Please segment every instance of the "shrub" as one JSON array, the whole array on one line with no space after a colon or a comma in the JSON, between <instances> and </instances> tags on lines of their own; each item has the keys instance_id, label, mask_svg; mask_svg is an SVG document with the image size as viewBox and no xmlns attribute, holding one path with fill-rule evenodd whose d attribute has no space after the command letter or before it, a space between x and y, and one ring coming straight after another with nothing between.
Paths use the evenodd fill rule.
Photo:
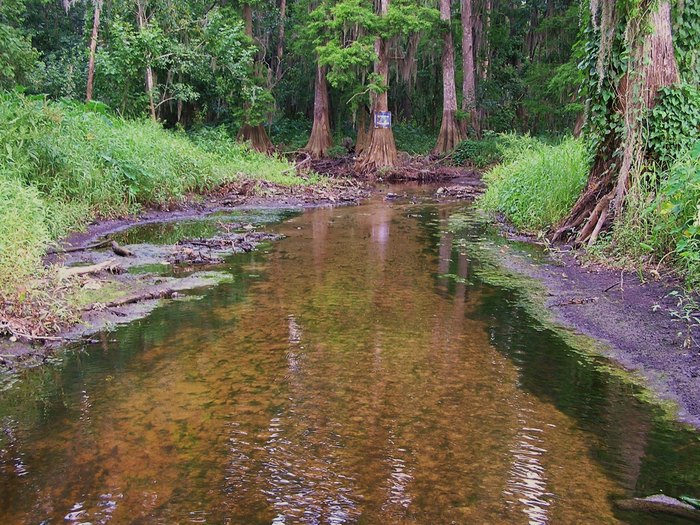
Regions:
<instances>
[{"instance_id":1,"label":"shrub","mask_svg":"<svg viewBox=\"0 0 700 525\"><path fill-rule=\"evenodd\" d=\"M545 229L559 222L568 212L585 185L587 179L589 159L583 141L567 138L557 145L548 145L530 137L505 136L502 151L503 163L495 167L484 176L489 188L480 200L482 207L490 211L503 214L505 218L519 228L532 231Z\"/></svg>"},{"instance_id":2,"label":"shrub","mask_svg":"<svg viewBox=\"0 0 700 525\"><path fill-rule=\"evenodd\" d=\"M481 140L464 140L458 145L452 157L455 164L459 166L472 165L479 168L483 168L502 161L502 144L501 135L486 132Z\"/></svg>"}]
</instances>

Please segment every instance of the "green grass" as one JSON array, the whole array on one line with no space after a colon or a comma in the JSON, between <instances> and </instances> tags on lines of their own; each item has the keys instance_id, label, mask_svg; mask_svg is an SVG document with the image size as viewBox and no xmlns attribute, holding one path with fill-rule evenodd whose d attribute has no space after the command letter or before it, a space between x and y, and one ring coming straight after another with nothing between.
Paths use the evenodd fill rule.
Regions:
<instances>
[{"instance_id":1,"label":"green grass","mask_svg":"<svg viewBox=\"0 0 700 525\"><path fill-rule=\"evenodd\" d=\"M144 207L163 206L181 201L189 194L203 192L224 183L244 177L264 180L284 185L300 185L315 181L297 177L292 165L282 158L267 157L235 142L223 128L202 129L191 136L183 132L166 131L157 123L147 120L124 120L99 110L97 105L90 110L83 104L64 102L48 102L39 97L27 97L14 93L0 93L0 292L7 291L41 268L41 255L49 242L83 226L93 219L121 216L136 212Z\"/></svg>"},{"instance_id":2,"label":"green grass","mask_svg":"<svg viewBox=\"0 0 700 525\"><path fill-rule=\"evenodd\" d=\"M482 207L489 211L501 214L516 227L531 232L543 230L559 222L569 211L586 183L589 161L583 141L567 138L556 145L549 145L528 136L519 137L512 135L502 136L501 154L504 162L488 172L484 178L487 184L487 190L480 201Z\"/></svg>"}]
</instances>

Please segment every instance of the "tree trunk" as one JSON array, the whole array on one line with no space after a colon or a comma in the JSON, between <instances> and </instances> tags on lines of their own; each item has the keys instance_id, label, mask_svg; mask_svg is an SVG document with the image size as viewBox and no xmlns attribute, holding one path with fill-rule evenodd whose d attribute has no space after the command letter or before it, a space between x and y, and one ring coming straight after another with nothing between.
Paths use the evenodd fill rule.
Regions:
<instances>
[{"instance_id":1,"label":"tree trunk","mask_svg":"<svg viewBox=\"0 0 700 525\"><path fill-rule=\"evenodd\" d=\"M282 62L284 46L286 14L286 0L280 0L280 22L277 47L276 60L275 81L279 82L282 76Z\"/></svg>"},{"instance_id":2,"label":"tree trunk","mask_svg":"<svg viewBox=\"0 0 700 525\"><path fill-rule=\"evenodd\" d=\"M358 171L367 173L376 171L381 168L396 166L398 161L396 147L392 128L378 128L375 124L375 115L379 112L388 112L388 91L386 90L378 94L373 94L373 103L370 126L370 135L368 144L358 159L357 166ZM380 76L384 85L388 88L389 80L388 76L389 68L389 59L387 53L387 42L378 37L375 42L375 51L378 57L375 63L375 73ZM383 17L387 15L390 0L380 0L380 12Z\"/></svg>"},{"instance_id":3,"label":"tree trunk","mask_svg":"<svg viewBox=\"0 0 700 525\"><path fill-rule=\"evenodd\" d=\"M86 101L90 102L93 96L94 74L96 49L97 45L101 11L103 1L99 0L94 3L93 25L90 43L88 70L86 93Z\"/></svg>"},{"instance_id":4,"label":"tree trunk","mask_svg":"<svg viewBox=\"0 0 700 525\"><path fill-rule=\"evenodd\" d=\"M317 70L315 82L314 112L313 125L310 137L305 149L313 158L325 157L328 148L332 146L332 137L330 128L328 91L326 80L326 67L317 65Z\"/></svg>"},{"instance_id":5,"label":"tree trunk","mask_svg":"<svg viewBox=\"0 0 700 525\"><path fill-rule=\"evenodd\" d=\"M369 141L369 133L367 127L367 110L364 104L359 108L359 114L357 126L357 133L355 149L355 153L358 155L364 151L368 145Z\"/></svg>"},{"instance_id":6,"label":"tree trunk","mask_svg":"<svg viewBox=\"0 0 700 525\"><path fill-rule=\"evenodd\" d=\"M553 235L554 240L564 239L577 232L576 242L593 244L601 231L621 215L631 174L642 171L646 153L642 127L644 118L652 107L659 88L678 82L679 75L674 53L671 26L671 9L669 0L662 0L646 20L628 21L627 29L637 35L629 60L628 73L622 78L618 87L618 98L608 111L622 113L625 124L624 136L620 137L613 132L606 137L597 151L586 188L569 215L558 226ZM651 28L650 34L644 34L647 23Z\"/></svg>"},{"instance_id":7,"label":"tree trunk","mask_svg":"<svg viewBox=\"0 0 700 525\"><path fill-rule=\"evenodd\" d=\"M149 106L151 118L156 121L156 113L153 92L155 84L153 71L149 61L146 67L145 78L146 89L149 100ZM147 24L147 19L145 5L142 0L137 0L137 19L140 32L144 30Z\"/></svg>"},{"instance_id":8,"label":"tree trunk","mask_svg":"<svg viewBox=\"0 0 700 525\"><path fill-rule=\"evenodd\" d=\"M237 140L244 142L249 142L251 147L257 151L268 154L274 152L274 147L264 127L261 123L253 125L245 121L238 133ZM242 7L245 26L245 34L252 40L254 40L253 25L253 14L251 5L247 3Z\"/></svg>"},{"instance_id":9,"label":"tree trunk","mask_svg":"<svg viewBox=\"0 0 700 525\"><path fill-rule=\"evenodd\" d=\"M462 139L461 132L456 120L457 102L456 96L455 75L454 46L452 32L450 28L445 32L442 58L443 82L443 113L441 126L436 145L433 152L437 154L444 154L453 150ZM449 26L451 21L450 0L440 0L440 19Z\"/></svg>"},{"instance_id":10,"label":"tree trunk","mask_svg":"<svg viewBox=\"0 0 700 525\"><path fill-rule=\"evenodd\" d=\"M470 125L476 137L480 137L480 129L478 115L476 108L476 73L474 55L474 45L472 11L472 0L461 0L462 43L463 80L462 87L463 94L462 105L462 111L469 117L462 121L462 133L465 138L468 135Z\"/></svg>"}]
</instances>

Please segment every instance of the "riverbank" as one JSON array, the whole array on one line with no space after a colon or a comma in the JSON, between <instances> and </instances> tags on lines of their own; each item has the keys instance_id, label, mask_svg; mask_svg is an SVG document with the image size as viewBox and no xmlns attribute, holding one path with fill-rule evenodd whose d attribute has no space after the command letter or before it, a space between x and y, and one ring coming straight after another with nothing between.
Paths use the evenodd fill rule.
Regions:
<instances>
[{"instance_id":1,"label":"riverbank","mask_svg":"<svg viewBox=\"0 0 700 525\"><path fill-rule=\"evenodd\" d=\"M225 184L209 194L193 196L171 209L151 210L137 216L95 222L83 231L70 233L44 260L50 271L30 284L31 289L43 291L38 298L30 292L27 299L19 289L14 301L4 300L0 313L5 336L0 341L0 367L9 372L43 363L59 348L89 340L93 334L117 324L123 324L145 316L163 299L176 298L188 291L221 283L229 277L216 270L229 255L256 250L261 244L274 241L277 237L264 232L264 222L242 216L237 219L230 215L252 209L279 211L321 206L357 204L370 194L366 185L357 181L332 179L305 186L286 186L264 181L244 179ZM175 236L163 236L156 244L133 242L123 233L132 229L181 224L189 222L204 221L204 227L197 225ZM134 255L123 257L116 255L107 243L118 240L119 246ZM72 270L82 272L70 276Z\"/></svg>"},{"instance_id":2,"label":"riverbank","mask_svg":"<svg viewBox=\"0 0 700 525\"><path fill-rule=\"evenodd\" d=\"M668 277L645 275L630 271L623 271L587 261L580 252L567 245L547 249L543 260L536 261L515 244L508 243L498 247L499 264L517 276L532 279L538 291L534 293L533 300L545 307L556 324L583 334L602 344L596 345L596 351L629 371L662 402L671 402L679 420L700 428L700 325L681 281ZM539 244L537 239L509 233L503 235L513 240Z\"/></svg>"}]
</instances>

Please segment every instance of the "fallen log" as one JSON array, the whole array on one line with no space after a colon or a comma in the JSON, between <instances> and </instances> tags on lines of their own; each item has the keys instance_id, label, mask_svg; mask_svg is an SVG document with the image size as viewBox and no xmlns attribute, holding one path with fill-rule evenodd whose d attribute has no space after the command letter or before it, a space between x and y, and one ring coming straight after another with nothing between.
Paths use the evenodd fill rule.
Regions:
<instances>
[{"instance_id":1,"label":"fallen log","mask_svg":"<svg viewBox=\"0 0 700 525\"><path fill-rule=\"evenodd\" d=\"M84 246L47 250L47 254L53 255L56 254L63 254L102 248L107 247L111 242L110 240L106 240L100 242Z\"/></svg>"},{"instance_id":2,"label":"fallen log","mask_svg":"<svg viewBox=\"0 0 700 525\"><path fill-rule=\"evenodd\" d=\"M74 276L98 273L102 271L108 271L112 273L117 273L123 269L116 261L115 259L109 259L109 260L96 264L88 266L79 266L63 268L60 268L58 272L58 278L63 279Z\"/></svg>"},{"instance_id":3,"label":"fallen log","mask_svg":"<svg viewBox=\"0 0 700 525\"><path fill-rule=\"evenodd\" d=\"M137 303L142 301L159 299L172 298L176 296L178 291L170 288L165 288L165 289L145 291L145 292L134 295L128 296L103 304L104 307L110 308Z\"/></svg>"}]
</instances>

